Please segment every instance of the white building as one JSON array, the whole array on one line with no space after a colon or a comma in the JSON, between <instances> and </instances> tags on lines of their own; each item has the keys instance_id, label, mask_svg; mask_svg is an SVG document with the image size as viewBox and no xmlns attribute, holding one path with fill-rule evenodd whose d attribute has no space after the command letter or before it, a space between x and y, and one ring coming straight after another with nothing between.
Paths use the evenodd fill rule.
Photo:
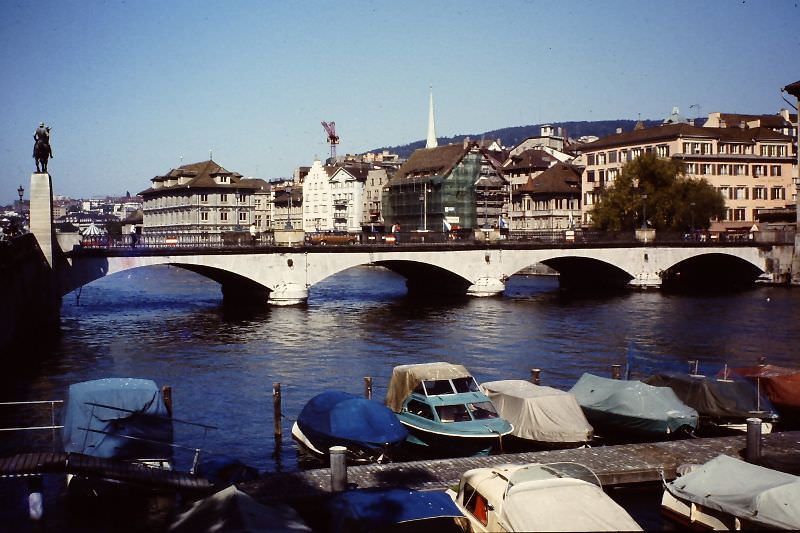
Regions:
<instances>
[{"instance_id":1,"label":"white building","mask_svg":"<svg viewBox=\"0 0 800 533\"><path fill-rule=\"evenodd\" d=\"M332 231L345 231L351 233L360 233L365 216L364 209L364 194L365 184L371 165L362 164L349 166L331 165L322 165L321 161L315 160L304 179L303 190L303 229L307 232Z\"/></svg>"}]
</instances>

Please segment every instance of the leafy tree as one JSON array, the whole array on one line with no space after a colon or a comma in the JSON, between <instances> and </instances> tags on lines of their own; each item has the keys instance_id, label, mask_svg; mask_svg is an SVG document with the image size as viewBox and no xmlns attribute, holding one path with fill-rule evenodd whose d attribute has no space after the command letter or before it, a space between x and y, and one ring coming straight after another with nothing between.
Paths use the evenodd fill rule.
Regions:
<instances>
[{"instance_id":1,"label":"leafy tree","mask_svg":"<svg viewBox=\"0 0 800 533\"><path fill-rule=\"evenodd\" d=\"M723 217L725 208L724 197L708 182L701 178L696 179L685 176L682 163L676 160L659 157L652 153L643 155L627 163L613 183L603 191L592 212L592 221L594 228L606 231L616 231L631 230L642 226L642 214L646 214L648 226L660 230L685 231L690 228L709 228L711 219Z\"/></svg>"}]
</instances>

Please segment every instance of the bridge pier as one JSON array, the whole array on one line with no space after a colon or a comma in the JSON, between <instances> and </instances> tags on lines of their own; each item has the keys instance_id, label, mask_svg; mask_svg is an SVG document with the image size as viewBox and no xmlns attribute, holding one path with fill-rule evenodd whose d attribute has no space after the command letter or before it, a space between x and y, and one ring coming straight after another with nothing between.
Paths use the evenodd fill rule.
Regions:
<instances>
[{"instance_id":1,"label":"bridge pier","mask_svg":"<svg viewBox=\"0 0 800 533\"><path fill-rule=\"evenodd\" d=\"M281 306L286 306L303 304L307 302L309 295L308 286L289 282L281 282L276 285L270 293L268 303L272 305Z\"/></svg>"},{"instance_id":2,"label":"bridge pier","mask_svg":"<svg viewBox=\"0 0 800 533\"><path fill-rule=\"evenodd\" d=\"M628 286L635 289L657 289L661 288L662 282L661 276L657 273L644 271L640 273L628 283Z\"/></svg>"},{"instance_id":3,"label":"bridge pier","mask_svg":"<svg viewBox=\"0 0 800 533\"><path fill-rule=\"evenodd\" d=\"M504 292L506 287L504 282L496 278L485 277L477 279L475 283L468 287L466 295L478 297L484 297L495 296Z\"/></svg>"}]
</instances>

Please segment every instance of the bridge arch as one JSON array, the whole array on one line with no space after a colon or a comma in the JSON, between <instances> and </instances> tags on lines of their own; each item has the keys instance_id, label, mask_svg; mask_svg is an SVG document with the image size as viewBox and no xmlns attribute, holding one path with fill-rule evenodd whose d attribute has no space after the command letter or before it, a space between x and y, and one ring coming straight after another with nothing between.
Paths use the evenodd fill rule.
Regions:
<instances>
[{"instance_id":1,"label":"bridge arch","mask_svg":"<svg viewBox=\"0 0 800 533\"><path fill-rule=\"evenodd\" d=\"M727 253L711 252L682 259L665 269L662 274L663 285L664 289L705 288L716 289L742 287L752 285L760 275L764 273L764 269L743 257Z\"/></svg>"}]
</instances>

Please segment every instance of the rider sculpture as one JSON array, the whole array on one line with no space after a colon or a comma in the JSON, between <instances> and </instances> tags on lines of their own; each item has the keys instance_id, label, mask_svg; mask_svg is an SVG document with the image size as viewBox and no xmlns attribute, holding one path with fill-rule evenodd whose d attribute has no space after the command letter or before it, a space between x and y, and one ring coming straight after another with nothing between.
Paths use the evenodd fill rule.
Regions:
<instances>
[{"instance_id":1,"label":"rider sculpture","mask_svg":"<svg viewBox=\"0 0 800 533\"><path fill-rule=\"evenodd\" d=\"M39 126L34 133L35 144L33 154L36 164L37 173L40 172L47 173L47 166L48 158L53 158L52 151L50 144L50 127L45 126L44 122L40 122Z\"/></svg>"}]
</instances>

